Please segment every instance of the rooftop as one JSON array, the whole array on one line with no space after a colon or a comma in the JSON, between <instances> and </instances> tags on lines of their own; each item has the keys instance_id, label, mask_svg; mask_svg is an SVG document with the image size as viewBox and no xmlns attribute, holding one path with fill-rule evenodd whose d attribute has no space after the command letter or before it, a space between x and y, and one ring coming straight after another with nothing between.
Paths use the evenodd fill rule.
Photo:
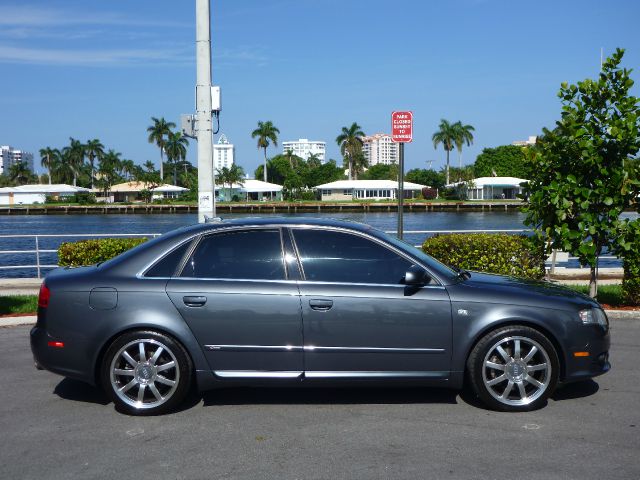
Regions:
<instances>
[{"instance_id":1,"label":"rooftop","mask_svg":"<svg viewBox=\"0 0 640 480\"><path fill-rule=\"evenodd\" d=\"M81 187L75 187L71 185L63 184L33 184L31 185L24 185L12 187L4 187L0 188L0 193L65 193L88 192L89 189Z\"/></svg>"},{"instance_id":2,"label":"rooftop","mask_svg":"<svg viewBox=\"0 0 640 480\"><path fill-rule=\"evenodd\" d=\"M319 185L314 188L319 189L398 189L398 182L391 180L341 180ZM420 190L427 186L404 181L404 190Z\"/></svg>"}]
</instances>

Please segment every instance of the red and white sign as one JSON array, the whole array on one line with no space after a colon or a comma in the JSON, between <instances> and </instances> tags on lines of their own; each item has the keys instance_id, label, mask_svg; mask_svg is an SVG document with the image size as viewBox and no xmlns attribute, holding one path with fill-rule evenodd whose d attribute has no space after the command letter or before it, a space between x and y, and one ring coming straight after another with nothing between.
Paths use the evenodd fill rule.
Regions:
<instances>
[{"instance_id":1,"label":"red and white sign","mask_svg":"<svg viewBox=\"0 0 640 480\"><path fill-rule=\"evenodd\" d=\"M398 143L408 143L412 142L413 122L413 113L410 111L397 111L392 113L392 141Z\"/></svg>"}]
</instances>

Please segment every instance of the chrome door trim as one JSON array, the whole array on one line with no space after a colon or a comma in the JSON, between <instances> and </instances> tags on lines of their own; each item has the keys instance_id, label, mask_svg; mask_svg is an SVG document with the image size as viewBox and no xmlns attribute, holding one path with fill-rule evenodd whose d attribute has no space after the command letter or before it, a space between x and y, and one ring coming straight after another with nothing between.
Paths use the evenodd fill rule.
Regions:
<instances>
[{"instance_id":1,"label":"chrome door trim","mask_svg":"<svg viewBox=\"0 0 640 480\"><path fill-rule=\"evenodd\" d=\"M223 378L274 378L272 379L281 378L297 378L302 376L304 372L300 371L264 371L242 370L225 370L223 371L220 370L212 372L217 376Z\"/></svg>"},{"instance_id":2,"label":"chrome door trim","mask_svg":"<svg viewBox=\"0 0 640 480\"><path fill-rule=\"evenodd\" d=\"M447 378L450 372L428 371L344 371L305 371L304 376L307 378L358 378L366 379L387 378Z\"/></svg>"},{"instance_id":3,"label":"chrome door trim","mask_svg":"<svg viewBox=\"0 0 640 480\"><path fill-rule=\"evenodd\" d=\"M355 353L444 353L446 350L442 348L398 348L376 347L349 347L327 346L304 346L282 345L204 345L204 348L209 351L255 351L282 352L286 351L297 352L301 351L310 352L332 352Z\"/></svg>"}]
</instances>

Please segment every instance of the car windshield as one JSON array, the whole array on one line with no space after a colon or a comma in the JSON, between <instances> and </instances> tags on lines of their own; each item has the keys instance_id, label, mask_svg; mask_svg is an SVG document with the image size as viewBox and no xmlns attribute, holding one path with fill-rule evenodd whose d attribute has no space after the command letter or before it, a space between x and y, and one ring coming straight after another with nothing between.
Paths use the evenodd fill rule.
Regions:
<instances>
[{"instance_id":1,"label":"car windshield","mask_svg":"<svg viewBox=\"0 0 640 480\"><path fill-rule=\"evenodd\" d=\"M394 236L380 231L376 231L377 235L385 240L389 243L405 251L415 257L430 269L434 273L443 280L454 281L458 278L458 274L455 270L423 252L422 250L409 243Z\"/></svg>"}]
</instances>

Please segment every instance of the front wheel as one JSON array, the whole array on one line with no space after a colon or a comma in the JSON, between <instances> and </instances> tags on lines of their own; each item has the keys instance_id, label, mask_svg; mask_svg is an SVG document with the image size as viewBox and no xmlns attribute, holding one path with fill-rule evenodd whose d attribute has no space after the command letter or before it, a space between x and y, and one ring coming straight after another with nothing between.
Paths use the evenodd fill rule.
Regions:
<instances>
[{"instance_id":1,"label":"front wheel","mask_svg":"<svg viewBox=\"0 0 640 480\"><path fill-rule=\"evenodd\" d=\"M123 334L112 343L105 354L102 366L101 379L103 386L119 409L132 415L154 415L168 412L174 408L184 399L190 388L192 373L192 366L189 356L182 346L169 336L154 331L136 331Z\"/></svg>"},{"instance_id":2,"label":"front wheel","mask_svg":"<svg viewBox=\"0 0 640 480\"><path fill-rule=\"evenodd\" d=\"M527 411L542 407L556 388L559 375L559 360L554 346L543 334L533 328L522 326L509 326L492 331L484 336L475 346L468 360L467 365L470 382L477 396L490 408L502 411Z\"/></svg>"}]
</instances>

